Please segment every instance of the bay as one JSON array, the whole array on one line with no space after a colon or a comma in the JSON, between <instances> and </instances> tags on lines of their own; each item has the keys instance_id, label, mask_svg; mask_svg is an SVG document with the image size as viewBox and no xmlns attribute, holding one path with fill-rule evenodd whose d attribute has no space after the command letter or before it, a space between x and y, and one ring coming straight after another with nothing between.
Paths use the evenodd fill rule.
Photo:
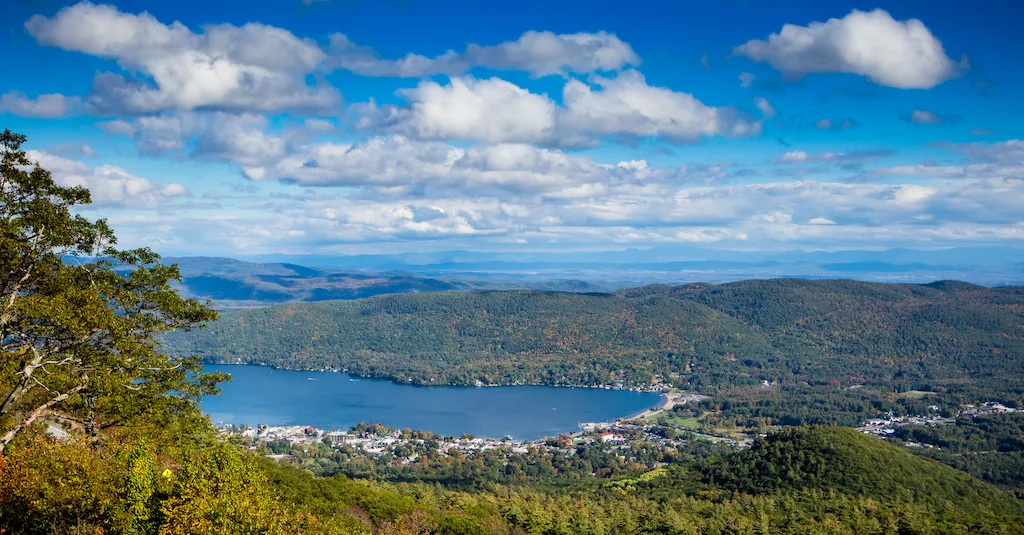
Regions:
<instances>
[{"instance_id":1,"label":"bay","mask_svg":"<svg viewBox=\"0 0 1024 535\"><path fill-rule=\"evenodd\" d=\"M292 371L252 365L208 365L205 370L232 374L233 381L221 385L221 395L204 398L201 405L213 422L230 424L305 425L326 429L344 429L359 422L372 422L401 429L408 428L455 436L467 433L480 437L499 438L509 435L515 439L530 440L576 431L580 422L608 421L634 415L662 402L661 394L620 390L534 386L475 387L403 385L380 379L356 378L343 373Z\"/></svg>"}]
</instances>

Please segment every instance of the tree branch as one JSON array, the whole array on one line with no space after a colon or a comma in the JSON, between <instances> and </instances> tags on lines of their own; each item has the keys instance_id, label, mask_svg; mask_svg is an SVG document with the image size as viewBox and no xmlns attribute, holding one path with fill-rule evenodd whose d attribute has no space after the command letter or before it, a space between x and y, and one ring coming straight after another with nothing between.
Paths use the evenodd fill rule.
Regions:
<instances>
[{"instance_id":1,"label":"tree branch","mask_svg":"<svg viewBox=\"0 0 1024 535\"><path fill-rule=\"evenodd\" d=\"M86 388L86 384L83 383L68 391L59 395L33 410L25 419L24 421L9 431L2 437L0 437L0 453L2 453L6 447L14 438L18 433L29 426L44 412L57 404L62 402L72 395Z\"/></svg>"}]
</instances>

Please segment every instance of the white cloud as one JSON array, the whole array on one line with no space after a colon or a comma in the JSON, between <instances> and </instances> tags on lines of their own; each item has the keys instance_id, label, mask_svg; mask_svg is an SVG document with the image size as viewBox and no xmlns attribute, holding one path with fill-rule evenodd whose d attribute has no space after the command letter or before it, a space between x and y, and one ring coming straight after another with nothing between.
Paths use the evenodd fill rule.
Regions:
<instances>
[{"instance_id":1,"label":"white cloud","mask_svg":"<svg viewBox=\"0 0 1024 535\"><path fill-rule=\"evenodd\" d=\"M121 135L133 139L140 152L150 155L160 155L186 152L188 142L195 135L200 132L206 123L206 116L190 113L181 113L169 115L147 116L137 118L130 122L123 120L115 120L103 122L98 125L106 134Z\"/></svg>"},{"instance_id":2,"label":"white cloud","mask_svg":"<svg viewBox=\"0 0 1024 535\"><path fill-rule=\"evenodd\" d=\"M459 75L475 67L485 67L489 69L523 71L539 76L558 74L612 71L640 64L640 59L629 45L613 34L605 32L566 34L547 32L527 31L517 40L487 46L469 44L462 55L451 50L432 58L412 53L398 59L381 59L373 48L357 45L342 34L331 34L331 52L338 67L360 74L371 76L420 77L438 74Z\"/></svg>"},{"instance_id":3,"label":"white cloud","mask_svg":"<svg viewBox=\"0 0 1024 535\"><path fill-rule=\"evenodd\" d=\"M460 139L490 142L532 142L550 137L555 127L555 103L545 95L536 95L509 82L496 78L480 80L467 77L451 79L448 85L443 86L432 81L421 81L417 87L398 92L410 102L407 108L390 107L379 110L371 104L360 109L363 123L408 136L424 139Z\"/></svg>"},{"instance_id":4,"label":"white cloud","mask_svg":"<svg viewBox=\"0 0 1024 535\"><path fill-rule=\"evenodd\" d=\"M690 94L674 91L665 87L650 86L638 71L623 71L615 79L595 78L593 83L601 89L597 90L577 80L569 80L563 91L564 112L560 116L560 124L566 131L596 134L647 137L659 136L672 142L687 142L706 136L744 137L761 134L761 124L745 117L733 108L707 106Z\"/></svg>"},{"instance_id":5,"label":"white cloud","mask_svg":"<svg viewBox=\"0 0 1024 535\"><path fill-rule=\"evenodd\" d=\"M741 72L739 76L741 87L747 88L752 86L756 78L754 74L747 72Z\"/></svg>"},{"instance_id":6,"label":"white cloud","mask_svg":"<svg viewBox=\"0 0 1024 535\"><path fill-rule=\"evenodd\" d=\"M891 192L891 200L897 204L906 205L916 205L932 197L936 194L937 190L933 188L919 185L900 185Z\"/></svg>"},{"instance_id":7,"label":"white cloud","mask_svg":"<svg viewBox=\"0 0 1024 535\"><path fill-rule=\"evenodd\" d=\"M284 157L267 159L263 165L243 166L243 170L252 180L276 180L296 183L307 186L340 186L369 188L379 196L396 196L410 198L456 192L460 195L490 194L545 195L585 184L627 180L645 171L600 165L585 157L568 155L560 151L521 144L486 145L467 149L458 148L439 142L411 140L401 136L374 137L362 143L344 144L326 142L297 147Z\"/></svg>"},{"instance_id":8,"label":"white cloud","mask_svg":"<svg viewBox=\"0 0 1024 535\"><path fill-rule=\"evenodd\" d=\"M130 137L148 154L171 154L234 163L250 180L295 183L307 186L334 186L356 188L372 196L418 198L458 191L461 195L493 194L568 198L608 191L640 191L666 183L717 183L736 176L749 176L750 169L734 169L730 163L652 168L643 159L609 164L597 163L589 157L523 143L496 143L464 148L433 140L419 140L400 135L377 136L364 141L343 143L319 137L334 126L317 121L268 134L269 120L258 115L217 113L143 117L128 121L112 121L100 124L105 131Z\"/></svg>"},{"instance_id":9,"label":"white cloud","mask_svg":"<svg viewBox=\"0 0 1024 535\"><path fill-rule=\"evenodd\" d=\"M949 149L964 154L975 161L994 163L1009 166L1019 166L1024 165L1024 140L1015 139L1002 142L984 144L980 143L970 143L948 144L944 146Z\"/></svg>"},{"instance_id":10,"label":"white cloud","mask_svg":"<svg viewBox=\"0 0 1024 535\"><path fill-rule=\"evenodd\" d=\"M564 34L545 32L527 31L518 40L491 46L468 45L465 55L475 64L497 69L522 70L537 76L570 72L582 73L617 70L630 65L639 65L640 60L631 47L616 36L607 32Z\"/></svg>"},{"instance_id":11,"label":"white cloud","mask_svg":"<svg viewBox=\"0 0 1024 535\"><path fill-rule=\"evenodd\" d=\"M106 165L92 168L81 162L29 149L26 154L30 160L36 162L51 173L55 181L60 185L67 187L84 186L91 192L93 206L111 206L134 207L154 205L163 200L189 194L182 185L175 183L164 185L136 176L116 166Z\"/></svg>"},{"instance_id":12,"label":"white cloud","mask_svg":"<svg viewBox=\"0 0 1024 535\"><path fill-rule=\"evenodd\" d=\"M808 181L700 187L661 182L654 185L640 182L601 185L588 182L565 188L579 194L511 198L506 195L490 196L453 190L434 192L442 195L422 198L353 195L335 190L310 190L300 194L266 196L247 211L187 211L164 215L112 216L111 221L126 241L188 248L203 247L209 251L270 252L351 251L350 246L379 252L385 248L408 250L410 241L429 240L438 248L501 247L508 243L528 242L563 249L591 245L681 243L691 242L762 248L890 246L937 246L970 243L1015 243L1024 238L1024 223L1019 212L1019 201L1024 195L1024 180L996 179L928 186L905 184L848 184ZM656 170L638 162L623 162L613 168L631 171ZM501 158L511 161L516 157L511 153ZM274 218L266 218L266 210L273 210Z\"/></svg>"},{"instance_id":13,"label":"white cloud","mask_svg":"<svg viewBox=\"0 0 1024 535\"><path fill-rule=\"evenodd\" d=\"M211 118L210 127L204 129L195 142L194 155L220 160L228 160L244 166L284 157L286 153L287 143L283 138L266 134L264 131L269 121L265 117L251 114L233 116L228 114L218 113Z\"/></svg>"},{"instance_id":14,"label":"white cloud","mask_svg":"<svg viewBox=\"0 0 1024 535\"><path fill-rule=\"evenodd\" d=\"M815 153L809 153L799 150L787 152L781 156L771 160L771 163L780 164L811 163L819 163L828 162L841 163L860 162L892 155L894 151L888 150L874 150L854 151L846 153L825 152Z\"/></svg>"},{"instance_id":15,"label":"white cloud","mask_svg":"<svg viewBox=\"0 0 1024 535\"><path fill-rule=\"evenodd\" d=\"M63 117L75 113L81 103L79 97L69 97L59 94L47 94L39 95L34 99L27 97L24 93L16 91L10 91L0 97L0 112L25 117L50 118Z\"/></svg>"},{"instance_id":16,"label":"white cloud","mask_svg":"<svg viewBox=\"0 0 1024 535\"><path fill-rule=\"evenodd\" d=\"M956 76L962 67L947 56L942 44L920 20L895 21L885 10L877 9L871 12L853 11L844 18L812 23L806 27L786 24L779 33L770 35L767 40L752 40L736 48L735 52L746 56L755 61L766 62L787 75L802 75L808 73L848 73L862 75L880 85L904 89L928 89Z\"/></svg>"},{"instance_id":17,"label":"white cloud","mask_svg":"<svg viewBox=\"0 0 1024 535\"><path fill-rule=\"evenodd\" d=\"M755 99L755 103L757 107L761 113L763 118L767 119L775 116L776 111L769 101L765 98L759 97Z\"/></svg>"},{"instance_id":18,"label":"white cloud","mask_svg":"<svg viewBox=\"0 0 1024 535\"><path fill-rule=\"evenodd\" d=\"M921 164L889 167L873 170L876 174L893 176L918 177L941 179L967 179L1017 177L1024 177L1024 164L1018 164L1014 166L1007 166L985 163L962 165L949 165Z\"/></svg>"},{"instance_id":19,"label":"white cloud","mask_svg":"<svg viewBox=\"0 0 1024 535\"><path fill-rule=\"evenodd\" d=\"M333 244L397 244L409 240L438 240L454 247L517 242L557 244L646 244L692 242L730 245L755 242L758 246L915 245L979 241L1000 242L1024 238L1019 205L1024 196L1024 180L989 175L1015 156L1019 143L947 145L948 149L974 156L973 166L989 166L986 176L966 175L961 180L919 184L821 182L806 180L754 183L729 181L745 171L727 163L663 167L638 159L604 163L584 155L520 143L485 144L468 148L392 135L347 144L320 136L334 126L318 121L273 133L264 118L241 114L185 114L177 125L166 116L149 117L148 128L189 134L175 143L188 154L236 163L251 180L295 183L296 194L245 193L254 197L221 212L222 197L166 226L193 229L181 233L235 250L318 249ZM888 150L840 152L792 151L776 159L782 163L833 165L855 164L888 155ZM146 140L142 118L110 126ZM131 234L159 240L176 239L155 227L131 230ZM88 167L69 172L90 176Z\"/></svg>"},{"instance_id":20,"label":"white cloud","mask_svg":"<svg viewBox=\"0 0 1024 535\"><path fill-rule=\"evenodd\" d=\"M649 86L640 73L628 69L612 79L594 77L595 88L573 78L564 85L561 108L545 95L538 95L498 78L479 80L468 77L453 77L447 86L423 80L417 87L398 92L410 102L405 107L387 106L379 108L373 103L353 106L352 110L358 117L356 126L367 130L399 134L420 139L453 139L499 143L531 143L569 147L594 144L601 136L660 137L674 143L690 142L706 136L745 137L761 134L761 123L745 116L734 108L707 106L691 95L666 88ZM775 111L766 99L759 98L754 101L764 117L772 117Z\"/></svg>"},{"instance_id":21,"label":"white cloud","mask_svg":"<svg viewBox=\"0 0 1024 535\"><path fill-rule=\"evenodd\" d=\"M936 113L930 110L914 109L909 118L911 122L922 124L930 124L934 125L943 123L942 118Z\"/></svg>"},{"instance_id":22,"label":"white cloud","mask_svg":"<svg viewBox=\"0 0 1024 535\"><path fill-rule=\"evenodd\" d=\"M872 171L877 174L893 176L907 176L943 179L960 179L1017 178L1024 177L1024 140L1009 140L1004 142L988 143L973 143L943 144L939 146L966 155L969 163L954 165L948 164L928 163L881 168Z\"/></svg>"},{"instance_id":23,"label":"white cloud","mask_svg":"<svg viewBox=\"0 0 1024 535\"><path fill-rule=\"evenodd\" d=\"M138 15L120 12L116 7L82 2L62 9L51 18L36 14L25 23L27 31L41 44L115 60L123 69L144 74L152 78L153 83L112 73L102 73L95 78L92 90L85 102L91 111L101 114L148 113L171 110L217 109L267 111L294 110L315 111L332 109L339 104L340 96L336 89L327 85L308 86L305 80L306 75L315 72L326 56L315 43L298 38L286 30L254 23L238 27L226 24L206 26L203 33L195 33L179 22L164 24L148 13Z\"/></svg>"}]
</instances>

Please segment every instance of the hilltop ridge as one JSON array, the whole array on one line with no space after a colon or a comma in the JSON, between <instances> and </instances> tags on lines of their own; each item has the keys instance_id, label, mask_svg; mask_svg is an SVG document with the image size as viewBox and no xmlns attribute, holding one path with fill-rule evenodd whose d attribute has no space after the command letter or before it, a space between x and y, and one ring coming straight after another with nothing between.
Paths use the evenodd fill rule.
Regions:
<instances>
[{"instance_id":1,"label":"hilltop ridge","mask_svg":"<svg viewBox=\"0 0 1024 535\"><path fill-rule=\"evenodd\" d=\"M440 292L381 296L361 300L292 304L226 314L206 330L169 336L166 348L179 354L196 352L209 362L262 364L295 369L344 368L355 374L384 377L419 384L517 383L646 385L656 376L677 386L700 390L772 384L888 385L898 389L946 390L968 395L984 390L1018 398L1024 390L1024 293L1015 287L988 288L961 283L889 284L839 280L770 279L719 284L653 285L606 294L533 291Z\"/></svg>"}]
</instances>

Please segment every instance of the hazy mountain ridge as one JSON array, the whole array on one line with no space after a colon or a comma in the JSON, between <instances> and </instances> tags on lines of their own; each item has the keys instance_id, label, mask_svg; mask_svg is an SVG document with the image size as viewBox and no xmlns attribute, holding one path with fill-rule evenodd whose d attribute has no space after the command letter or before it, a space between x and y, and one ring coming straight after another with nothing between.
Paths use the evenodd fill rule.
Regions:
<instances>
[{"instance_id":1,"label":"hazy mountain ridge","mask_svg":"<svg viewBox=\"0 0 1024 535\"><path fill-rule=\"evenodd\" d=\"M222 309L244 308L291 302L307 302L356 299L384 294L479 289L520 289L524 288L565 291L596 291L606 289L601 285L581 280L537 279L516 280L513 276L509 279L463 280L429 277L406 271L394 271L380 272L333 268L314 268L286 262L272 263L255 263L230 258L208 257L172 257L164 260L178 265L182 275L180 289L186 296L213 301L215 306Z\"/></svg>"},{"instance_id":2,"label":"hazy mountain ridge","mask_svg":"<svg viewBox=\"0 0 1024 535\"><path fill-rule=\"evenodd\" d=\"M930 250L909 249L819 251L746 251L675 247L610 251L548 252L516 252L443 251L415 253L341 255L292 255L280 254L254 255L245 259L262 262L290 262L313 267L364 270L383 272L397 270L456 280L514 279L519 280L584 279L611 288L626 288L655 282L678 283L698 281L723 282L756 278L794 277L809 278L848 278L881 282L903 282L920 283L943 279L958 279L989 286L1024 283L1024 249L1007 247L961 247Z\"/></svg>"},{"instance_id":3,"label":"hazy mountain ridge","mask_svg":"<svg viewBox=\"0 0 1024 535\"><path fill-rule=\"evenodd\" d=\"M220 308L259 306L279 303L363 298L381 294L474 289L531 289L580 292L609 291L656 283L679 284L693 281L722 282L763 278L794 277L813 279L849 278L868 281L921 283L951 278L989 286L1024 283L1024 250L981 248L933 250L892 249L881 251L787 251L759 253L756 257L740 251L670 251L657 249L567 253L487 253L464 251L367 255L254 255L247 260L213 257L168 258L167 262L179 264L184 279L180 288L192 297L212 300Z\"/></svg>"}]
</instances>

